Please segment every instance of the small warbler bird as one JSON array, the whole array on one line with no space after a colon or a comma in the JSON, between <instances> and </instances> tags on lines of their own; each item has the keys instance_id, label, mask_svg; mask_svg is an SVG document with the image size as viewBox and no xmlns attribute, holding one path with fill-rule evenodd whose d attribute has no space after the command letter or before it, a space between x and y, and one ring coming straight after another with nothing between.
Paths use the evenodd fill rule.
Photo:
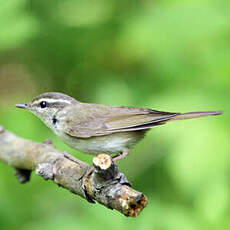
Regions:
<instances>
[{"instance_id":1,"label":"small warbler bird","mask_svg":"<svg viewBox=\"0 0 230 230\"><path fill-rule=\"evenodd\" d=\"M131 147L144 137L145 132L155 126L165 124L166 122L180 120L223 114L221 111L206 111L182 113L163 112L145 108L140 108L121 106L110 106L99 104L94 104L82 103L67 95L55 92L48 92L35 97L31 102L23 104L16 104L16 107L26 109L33 113L43 121L47 126L53 130L55 134L61 138L65 143L73 148L85 153L96 155L100 153L111 154L118 154L112 159L117 160L123 158L128 155Z\"/></svg>"}]
</instances>

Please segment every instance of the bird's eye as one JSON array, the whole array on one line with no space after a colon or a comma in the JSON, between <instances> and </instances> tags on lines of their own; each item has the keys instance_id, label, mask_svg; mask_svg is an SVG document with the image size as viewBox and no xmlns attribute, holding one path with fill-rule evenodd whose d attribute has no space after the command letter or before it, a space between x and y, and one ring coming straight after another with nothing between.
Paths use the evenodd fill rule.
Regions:
<instances>
[{"instance_id":1,"label":"bird's eye","mask_svg":"<svg viewBox=\"0 0 230 230\"><path fill-rule=\"evenodd\" d=\"M47 102L46 101L42 101L40 104L41 109L42 108L46 108L47 106Z\"/></svg>"}]
</instances>

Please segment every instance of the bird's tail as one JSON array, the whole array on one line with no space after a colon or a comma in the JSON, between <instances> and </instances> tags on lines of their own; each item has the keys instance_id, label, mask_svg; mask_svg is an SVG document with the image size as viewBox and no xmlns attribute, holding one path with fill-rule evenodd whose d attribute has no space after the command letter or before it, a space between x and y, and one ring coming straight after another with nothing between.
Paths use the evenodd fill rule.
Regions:
<instances>
[{"instance_id":1,"label":"bird's tail","mask_svg":"<svg viewBox=\"0 0 230 230\"><path fill-rule=\"evenodd\" d=\"M172 117L169 121L182 120L196 118L204 117L208 116L212 116L219 115L223 114L223 111L199 111L197 112L193 112L181 113L177 115Z\"/></svg>"}]
</instances>

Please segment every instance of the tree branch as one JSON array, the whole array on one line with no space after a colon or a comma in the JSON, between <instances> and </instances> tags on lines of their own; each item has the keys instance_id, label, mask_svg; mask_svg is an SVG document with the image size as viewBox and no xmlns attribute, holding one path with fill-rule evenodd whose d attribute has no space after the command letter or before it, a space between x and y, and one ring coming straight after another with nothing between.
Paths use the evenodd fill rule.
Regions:
<instances>
[{"instance_id":1,"label":"tree branch","mask_svg":"<svg viewBox=\"0 0 230 230\"><path fill-rule=\"evenodd\" d=\"M0 125L0 160L15 168L16 170L16 176L21 184L29 181L31 171L35 170L37 174L41 176L46 180L51 179L57 184L82 197L93 203L96 201L105 206L111 209L115 209L127 216L136 217L147 204L147 199L145 195L131 188L130 184L124 175L120 172L110 156L105 154L101 154L93 158L93 167L79 160L67 153L63 153L54 148L51 142L47 141L44 143L38 143L18 137L12 133L5 130Z\"/></svg>"}]
</instances>

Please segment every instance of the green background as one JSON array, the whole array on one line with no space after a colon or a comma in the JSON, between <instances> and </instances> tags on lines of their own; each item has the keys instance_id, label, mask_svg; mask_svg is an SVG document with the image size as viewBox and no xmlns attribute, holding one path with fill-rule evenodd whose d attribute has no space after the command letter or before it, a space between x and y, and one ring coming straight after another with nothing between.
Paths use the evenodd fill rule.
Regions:
<instances>
[{"instance_id":1,"label":"green background","mask_svg":"<svg viewBox=\"0 0 230 230\"><path fill-rule=\"evenodd\" d=\"M49 91L63 92L85 102L146 107L165 111L180 112L203 110L225 110L225 115L217 117L176 122L154 128L146 136L132 151L130 155L119 162L119 169L125 173L135 189L143 192L148 196L149 204L136 219L128 218L115 211L110 210L98 204L93 205L50 182L46 182L33 173L31 181L23 186L19 184L13 174L13 169L0 162L0 230L43 230L102 229L207 230L230 229L230 134L229 129L230 89L230 5L228 0L197 1L159 0L86 0L44 1L14 0L6 1L0 0L0 124L22 137L37 141L43 141L48 138L53 140L56 147L63 151L68 151L82 160L91 163L92 156L85 155L67 147L41 122L30 113L15 108L14 104L28 101L38 94Z\"/></svg>"}]
</instances>

